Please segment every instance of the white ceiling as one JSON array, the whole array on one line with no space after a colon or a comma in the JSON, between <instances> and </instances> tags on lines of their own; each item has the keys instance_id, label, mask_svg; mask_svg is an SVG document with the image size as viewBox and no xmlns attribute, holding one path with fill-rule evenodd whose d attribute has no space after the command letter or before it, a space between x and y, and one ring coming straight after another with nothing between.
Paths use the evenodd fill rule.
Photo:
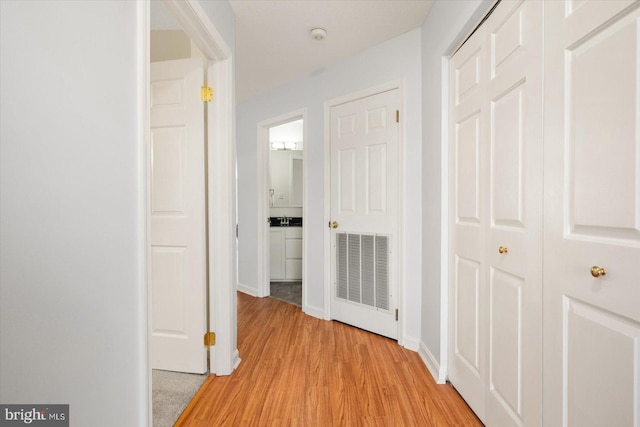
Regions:
<instances>
[{"instance_id":1,"label":"white ceiling","mask_svg":"<svg viewBox=\"0 0 640 427\"><path fill-rule=\"evenodd\" d=\"M328 65L420 26L424 22L434 0L229 0L236 14L236 94L238 104L262 92L311 73ZM167 19L165 10L152 2L152 29L176 29L168 26L172 19ZM317 27L325 28L328 37L322 41L312 40L310 30ZM160 18L164 19L166 28L159 26Z\"/></svg>"}]
</instances>

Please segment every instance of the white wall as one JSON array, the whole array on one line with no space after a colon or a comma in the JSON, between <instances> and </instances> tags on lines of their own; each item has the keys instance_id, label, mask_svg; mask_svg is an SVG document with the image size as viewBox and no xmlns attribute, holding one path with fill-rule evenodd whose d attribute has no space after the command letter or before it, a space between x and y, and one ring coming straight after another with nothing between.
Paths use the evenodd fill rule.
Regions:
<instances>
[{"instance_id":1,"label":"white wall","mask_svg":"<svg viewBox=\"0 0 640 427\"><path fill-rule=\"evenodd\" d=\"M143 19L139 2L92 1L88 2L0 1L0 10L0 237L0 403L69 403L72 426L142 426L149 425L146 291L144 249L145 205L141 114L142 62ZM233 52L235 44L235 16L228 2L218 1L201 4Z\"/></svg>"},{"instance_id":2,"label":"white wall","mask_svg":"<svg viewBox=\"0 0 640 427\"><path fill-rule=\"evenodd\" d=\"M69 403L72 426L145 426L147 409L146 299L143 272L143 195L139 178L141 159L140 121L137 114L139 81L137 33L140 29L136 2L100 2L2 1L0 32L1 125L0 292L0 400L4 403Z\"/></svg>"},{"instance_id":3,"label":"white wall","mask_svg":"<svg viewBox=\"0 0 640 427\"><path fill-rule=\"evenodd\" d=\"M423 140L422 163L422 213L422 239L424 243L422 255L422 309L421 350L429 351L437 371L441 362L441 316L448 313L441 311L441 297L442 273L441 264L447 255L443 250L441 235L442 226L441 203L443 181L441 177L442 143L443 109L442 88L447 83L443 71L443 58L451 55L453 49L479 21L490 5L491 0L446 1L440 0L435 3L422 27L422 136Z\"/></svg>"},{"instance_id":4,"label":"white wall","mask_svg":"<svg viewBox=\"0 0 640 427\"><path fill-rule=\"evenodd\" d=\"M150 33L150 61L154 62L190 58L192 57L192 42L185 32L181 30L152 30Z\"/></svg>"},{"instance_id":5,"label":"white wall","mask_svg":"<svg viewBox=\"0 0 640 427\"><path fill-rule=\"evenodd\" d=\"M406 192L404 211L405 236L403 274L405 281L404 307L401 307L401 314L406 319L404 344L416 349L420 338L421 242L416 236L422 235L421 202L421 97L420 29L416 29L300 79L255 97L238 105L237 116L239 222L241 231L239 245L239 282L257 293L257 257L256 244L258 213L256 202L257 180L256 167L257 123L307 107L307 137L305 141L307 180L305 189L309 202L303 218L310 237L306 240L307 286L306 302L316 313L324 310L324 282L323 237L325 224L323 216L324 174L324 103L329 100L399 79L404 82L404 106L402 113L405 163L403 167Z\"/></svg>"}]
</instances>

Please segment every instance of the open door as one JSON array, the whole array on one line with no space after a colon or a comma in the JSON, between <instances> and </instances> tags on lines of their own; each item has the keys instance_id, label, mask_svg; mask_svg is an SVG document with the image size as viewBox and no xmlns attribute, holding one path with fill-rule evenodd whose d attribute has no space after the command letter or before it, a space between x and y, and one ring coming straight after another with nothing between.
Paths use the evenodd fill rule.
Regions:
<instances>
[{"instance_id":1,"label":"open door","mask_svg":"<svg viewBox=\"0 0 640 427\"><path fill-rule=\"evenodd\" d=\"M331 318L396 340L398 336L397 305L398 274L399 168L399 149L400 131L398 116L400 101L400 89L391 90L332 107L330 112L331 212L331 239L332 243L331 268L332 273Z\"/></svg>"},{"instance_id":2,"label":"open door","mask_svg":"<svg viewBox=\"0 0 640 427\"><path fill-rule=\"evenodd\" d=\"M206 230L204 105L200 95L204 80L203 60L198 58L151 63L151 245L150 249L152 306L152 369L158 369L203 374L207 369L207 354L203 342L206 327Z\"/></svg>"}]
</instances>

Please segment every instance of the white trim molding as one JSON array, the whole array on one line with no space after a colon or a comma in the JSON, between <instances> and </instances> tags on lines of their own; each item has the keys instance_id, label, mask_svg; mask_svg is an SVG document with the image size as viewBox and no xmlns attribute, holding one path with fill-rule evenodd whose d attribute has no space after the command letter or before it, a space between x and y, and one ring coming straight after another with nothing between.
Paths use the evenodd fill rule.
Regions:
<instances>
[{"instance_id":1,"label":"white trim molding","mask_svg":"<svg viewBox=\"0 0 640 427\"><path fill-rule=\"evenodd\" d=\"M253 297L257 297L258 296L256 290L256 289L246 285L239 282L238 283L237 290L243 293Z\"/></svg>"},{"instance_id":2,"label":"white trim molding","mask_svg":"<svg viewBox=\"0 0 640 427\"><path fill-rule=\"evenodd\" d=\"M308 315L316 318L324 320L324 311L322 308L306 304L303 308L303 312Z\"/></svg>"},{"instance_id":3,"label":"white trim molding","mask_svg":"<svg viewBox=\"0 0 640 427\"><path fill-rule=\"evenodd\" d=\"M437 360L423 342L420 340L418 354L419 354L423 362L436 382L436 383L441 384L446 384L446 374L442 368L439 364Z\"/></svg>"},{"instance_id":4,"label":"white trim molding","mask_svg":"<svg viewBox=\"0 0 640 427\"><path fill-rule=\"evenodd\" d=\"M140 392L141 400L146 402L146 425L151 426L153 418L152 391L152 362L151 347L152 309L150 274L151 270L151 258L149 253L151 221L150 162L151 157L150 142L150 2L138 2L136 7L137 13L137 60L138 64L137 101L139 133L138 150L138 191L141 196L138 201L140 235L138 239L139 249L139 259L140 283L144 284L141 288L141 294L139 300L145 305L141 311L142 323L141 337L145 349L142 362L144 368L146 387Z\"/></svg>"},{"instance_id":5,"label":"white trim molding","mask_svg":"<svg viewBox=\"0 0 640 427\"><path fill-rule=\"evenodd\" d=\"M235 227L236 223L235 206L235 111L233 61L231 51L197 0L163 0L163 2L189 37L208 60L207 79L216 94L215 100L209 104L207 114L207 168L215 173L208 173L207 189L208 207L208 262L210 274L208 287L209 299L209 330L216 333L216 344L212 349L210 371L218 375L229 375L235 368L240 360L237 354L237 319L236 294L237 268ZM150 103L149 90L149 75L147 70L144 77L145 91L145 112L149 110ZM143 128L148 163L148 146L150 131L147 120ZM143 2L146 9L146 31L149 31L149 0ZM145 169L145 179L148 200L149 172ZM148 52L145 58L144 68L148 70ZM149 284L147 280L147 299L150 299ZM145 34L147 49L149 35ZM150 334L150 322L147 326L147 333ZM147 249L145 258L148 262L149 255ZM149 211L147 199L147 216Z\"/></svg>"},{"instance_id":6,"label":"white trim molding","mask_svg":"<svg viewBox=\"0 0 640 427\"><path fill-rule=\"evenodd\" d=\"M297 120L303 119L303 141L307 141L307 108L283 114L257 123L257 144L256 148L257 156L257 196L257 240L256 244L257 250L257 261L258 281L254 296L265 297L270 295L269 228L266 219L270 217L268 196L270 179L269 154L270 150L269 137L269 128ZM306 275L307 255L307 245L311 243L307 236L308 228L303 226L302 271L302 308L305 313L307 304L306 297L307 293L306 288L308 281ZM308 204L308 194L307 187L309 181L307 175L307 150L303 150L303 218Z\"/></svg>"}]
</instances>

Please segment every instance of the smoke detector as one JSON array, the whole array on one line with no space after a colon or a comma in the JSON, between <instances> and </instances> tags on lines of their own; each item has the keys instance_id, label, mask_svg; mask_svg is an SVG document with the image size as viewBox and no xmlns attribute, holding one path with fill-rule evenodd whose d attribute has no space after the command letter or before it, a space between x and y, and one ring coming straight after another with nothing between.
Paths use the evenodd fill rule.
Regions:
<instances>
[{"instance_id":1,"label":"smoke detector","mask_svg":"<svg viewBox=\"0 0 640 427\"><path fill-rule=\"evenodd\" d=\"M322 28L313 28L310 32L311 36L314 40L319 41L324 40L327 34L326 30Z\"/></svg>"}]
</instances>

